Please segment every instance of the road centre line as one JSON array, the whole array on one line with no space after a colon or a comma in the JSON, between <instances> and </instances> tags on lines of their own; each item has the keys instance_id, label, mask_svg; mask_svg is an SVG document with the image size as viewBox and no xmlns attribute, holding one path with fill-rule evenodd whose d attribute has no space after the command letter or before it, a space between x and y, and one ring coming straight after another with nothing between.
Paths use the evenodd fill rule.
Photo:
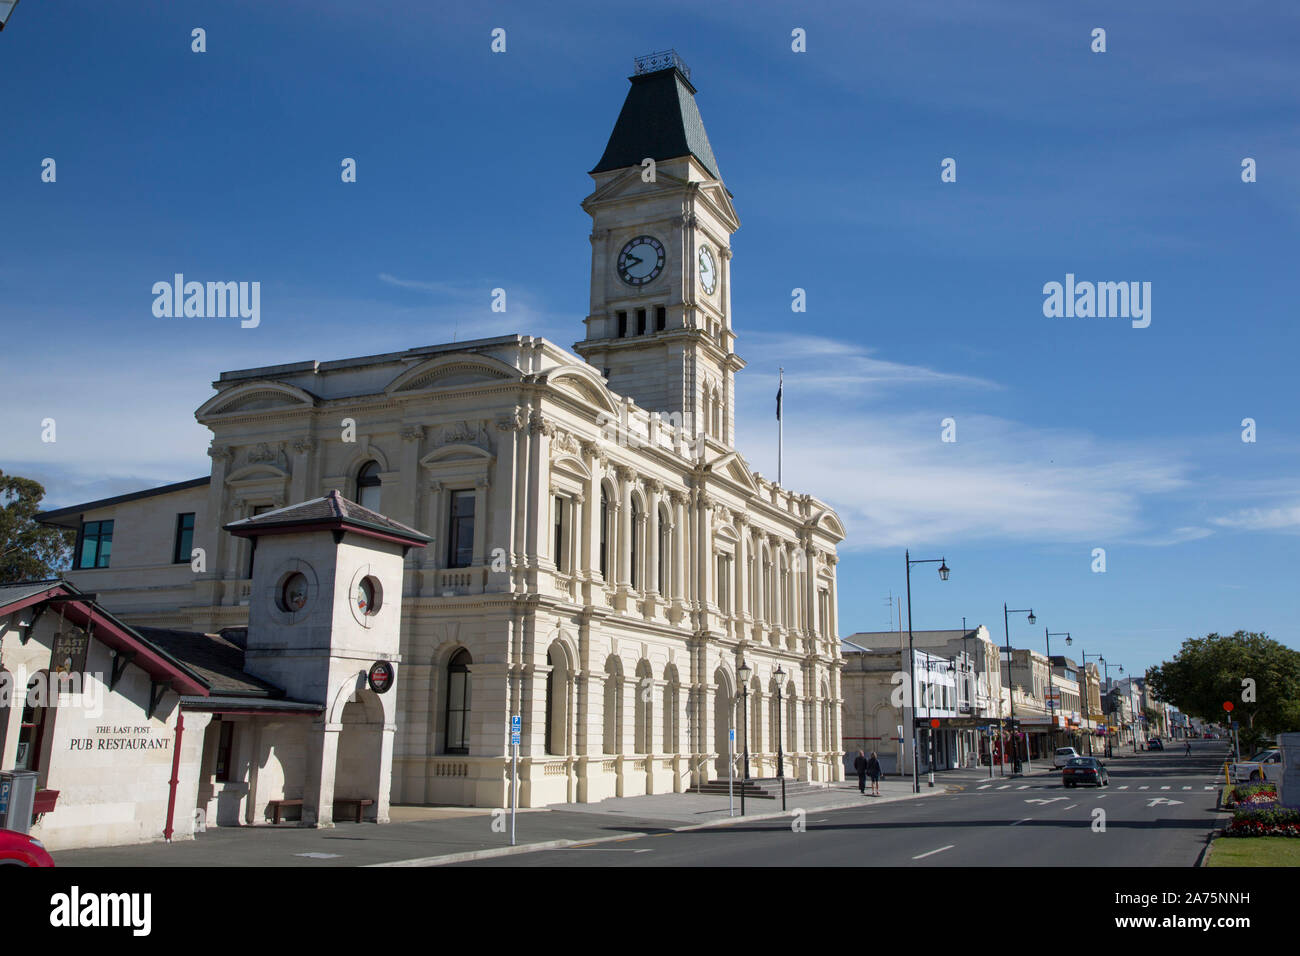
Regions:
<instances>
[{"instance_id":1,"label":"road centre line","mask_svg":"<svg viewBox=\"0 0 1300 956\"><path fill-rule=\"evenodd\" d=\"M918 860L944 851L952 848L956 845L948 845L913 857L912 860Z\"/></svg>"}]
</instances>

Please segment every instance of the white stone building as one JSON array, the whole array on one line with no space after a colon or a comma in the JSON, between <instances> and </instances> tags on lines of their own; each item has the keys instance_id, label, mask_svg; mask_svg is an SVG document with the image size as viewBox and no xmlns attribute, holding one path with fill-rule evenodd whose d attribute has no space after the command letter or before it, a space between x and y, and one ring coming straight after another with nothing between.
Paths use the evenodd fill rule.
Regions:
<instances>
[{"instance_id":1,"label":"white stone building","mask_svg":"<svg viewBox=\"0 0 1300 956\"><path fill-rule=\"evenodd\" d=\"M78 529L77 564L68 576L133 624L211 632L249 622L254 543L222 531L226 524L334 492L429 535L431 545L406 557L391 781L393 802L503 806L507 798L509 717L522 715L521 806L683 790L697 780L725 776L728 732L736 723L736 669L742 658L754 668L749 698L751 770L758 777L775 772L774 671L784 669L786 773L807 779L840 779L840 672L835 565L844 527L830 506L754 474L734 445L734 374L741 369L731 311L731 235L740 225L701 122L686 69L677 59L637 74L582 206L592 217L590 309L576 356L543 338L513 335L333 361L306 361L223 373L195 415L212 432L211 475L181 484L45 513L43 521Z\"/></svg>"}]
</instances>

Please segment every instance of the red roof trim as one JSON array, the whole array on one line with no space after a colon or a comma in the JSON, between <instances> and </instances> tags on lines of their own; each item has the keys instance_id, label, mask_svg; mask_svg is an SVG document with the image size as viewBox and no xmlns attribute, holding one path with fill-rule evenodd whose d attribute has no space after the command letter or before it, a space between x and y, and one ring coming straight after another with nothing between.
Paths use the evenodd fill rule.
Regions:
<instances>
[{"instance_id":1,"label":"red roof trim","mask_svg":"<svg viewBox=\"0 0 1300 956\"><path fill-rule=\"evenodd\" d=\"M161 655L151 646L97 609L93 602L82 597L63 584L57 584L47 590L1 608L0 612L8 614L59 595L67 595L75 600L60 603L64 617L86 630L93 621L95 638L116 649L131 651L136 655L132 662L154 677L165 679L177 693L193 696L210 696L210 690L207 685L180 668L177 664Z\"/></svg>"}]
</instances>

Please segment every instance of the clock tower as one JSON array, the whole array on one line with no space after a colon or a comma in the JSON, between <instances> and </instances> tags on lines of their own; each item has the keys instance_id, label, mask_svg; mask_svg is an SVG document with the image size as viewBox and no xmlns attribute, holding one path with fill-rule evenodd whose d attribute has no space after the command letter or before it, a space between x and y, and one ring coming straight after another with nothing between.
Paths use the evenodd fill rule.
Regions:
<instances>
[{"instance_id":1,"label":"clock tower","mask_svg":"<svg viewBox=\"0 0 1300 956\"><path fill-rule=\"evenodd\" d=\"M574 346L579 355L605 375L612 390L652 412L664 414L688 431L730 447L734 444L734 374L746 364L735 354L730 305L730 236L740 226L730 196L722 182L695 100L689 69L674 51L637 58L629 92L602 157L590 174L596 185L582 206L593 219L590 312L586 319L586 338Z\"/></svg>"}]
</instances>

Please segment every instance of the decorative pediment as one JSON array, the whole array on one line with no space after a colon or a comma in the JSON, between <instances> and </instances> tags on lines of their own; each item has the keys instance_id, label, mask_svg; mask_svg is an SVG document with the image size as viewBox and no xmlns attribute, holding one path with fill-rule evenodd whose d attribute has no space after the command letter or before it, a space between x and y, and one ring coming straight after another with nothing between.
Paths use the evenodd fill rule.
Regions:
<instances>
[{"instance_id":1,"label":"decorative pediment","mask_svg":"<svg viewBox=\"0 0 1300 956\"><path fill-rule=\"evenodd\" d=\"M665 161L660 161L656 166L654 182L645 182L642 178L642 167L631 167L598 188L582 201L584 209L590 204L598 204L614 199L635 196L640 197L667 190L675 191L690 186L689 181L670 174L662 168Z\"/></svg>"},{"instance_id":2,"label":"decorative pediment","mask_svg":"<svg viewBox=\"0 0 1300 956\"><path fill-rule=\"evenodd\" d=\"M757 493L759 488L750 469L741 455L734 451L723 455L709 464L706 470L716 476L725 478L746 490L753 493Z\"/></svg>"},{"instance_id":3,"label":"decorative pediment","mask_svg":"<svg viewBox=\"0 0 1300 956\"><path fill-rule=\"evenodd\" d=\"M612 414L618 414L618 405L599 374L592 368L584 364L556 368L549 371L542 377L542 383L579 400L583 403Z\"/></svg>"},{"instance_id":4,"label":"decorative pediment","mask_svg":"<svg viewBox=\"0 0 1300 956\"><path fill-rule=\"evenodd\" d=\"M819 512L811 522L811 527L820 528L838 540L842 540L847 536L842 522L832 509L826 508Z\"/></svg>"},{"instance_id":5,"label":"decorative pediment","mask_svg":"<svg viewBox=\"0 0 1300 956\"><path fill-rule=\"evenodd\" d=\"M302 389L279 382L260 381L248 383L225 390L207 401L196 411L195 416L201 422L220 416L246 414L267 411L314 407L318 402L317 397Z\"/></svg>"},{"instance_id":6,"label":"decorative pediment","mask_svg":"<svg viewBox=\"0 0 1300 956\"><path fill-rule=\"evenodd\" d=\"M518 370L496 359L475 353L460 352L442 355L408 369L393 379L384 390L389 395L445 388L463 388L476 385L488 385L522 378Z\"/></svg>"}]
</instances>

